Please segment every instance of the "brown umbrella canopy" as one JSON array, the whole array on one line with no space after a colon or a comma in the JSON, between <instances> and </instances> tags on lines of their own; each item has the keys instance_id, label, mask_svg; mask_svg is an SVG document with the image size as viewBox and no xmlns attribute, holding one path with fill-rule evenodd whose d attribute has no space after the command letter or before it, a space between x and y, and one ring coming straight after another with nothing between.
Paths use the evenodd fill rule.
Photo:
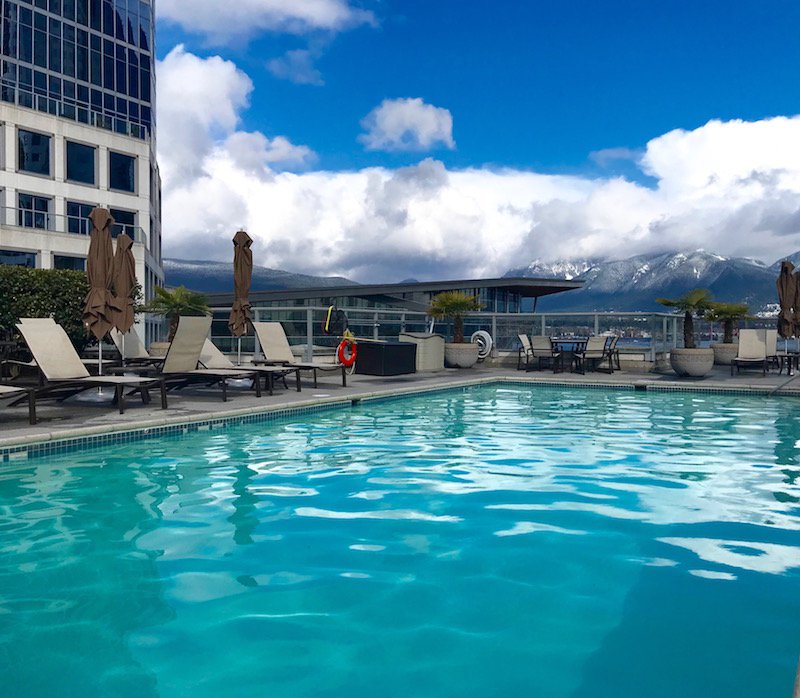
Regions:
<instances>
[{"instance_id":1,"label":"brown umbrella canopy","mask_svg":"<svg viewBox=\"0 0 800 698\"><path fill-rule=\"evenodd\" d=\"M246 333L248 324L252 319L248 297L250 289L253 263L251 247L253 240L245 231L239 230L233 238L234 252L234 258L233 265L235 298L228 323L232 336L239 337Z\"/></svg>"},{"instance_id":2,"label":"brown umbrella canopy","mask_svg":"<svg viewBox=\"0 0 800 698\"><path fill-rule=\"evenodd\" d=\"M793 309L795 306L795 298L797 291L797 279L793 273L794 267L792 263L788 260L782 262L779 276L776 283L780 310L778 318L778 331L780 336L785 338L794 335L794 316Z\"/></svg>"},{"instance_id":3,"label":"brown umbrella canopy","mask_svg":"<svg viewBox=\"0 0 800 698\"><path fill-rule=\"evenodd\" d=\"M116 250L113 261L113 296L112 303L113 311L111 319L115 328L124 334L128 332L134 323L133 296L136 285L135 261L132 251L133 240L127 234L123 233L117 237Z\"/></svg>"},{"instance_id":4,"label":"brown umbrella canopy","mask_svg":"<svg viewBox=\"0 0 800 698\"><path fill-rule=\"evenodd\" d=\"M90 289L87 295L82 319L85 326L97 339L102 339L112 327L110 302L113 267L112 239L109 230L114 221L108 210L101 208L94 208L89 216L93 226L90 236L90 243L86 268Z\"/></svg>"}]
</instances>

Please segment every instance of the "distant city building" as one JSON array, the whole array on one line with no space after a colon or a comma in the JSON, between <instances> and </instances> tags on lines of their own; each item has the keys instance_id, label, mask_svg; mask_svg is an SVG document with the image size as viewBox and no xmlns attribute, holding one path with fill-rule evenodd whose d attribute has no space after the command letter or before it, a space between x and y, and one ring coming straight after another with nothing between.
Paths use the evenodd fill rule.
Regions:
<instances>
[{"instance_id":1,"label":"distant city building","mask_svg":"<svg viewBox=\"0 0 800 698\"><path fill-rule=\"evenodd\" d=\"M48 269L85 269L91 225L86 218L94 206L108 207L116 222L112 235L125 232L133 238L137 277L148 300L156 285L162 284L160 176L156 158L154 43L155 27L153 0L0 0L0 263Z\"/></svg>"}]
</instances>

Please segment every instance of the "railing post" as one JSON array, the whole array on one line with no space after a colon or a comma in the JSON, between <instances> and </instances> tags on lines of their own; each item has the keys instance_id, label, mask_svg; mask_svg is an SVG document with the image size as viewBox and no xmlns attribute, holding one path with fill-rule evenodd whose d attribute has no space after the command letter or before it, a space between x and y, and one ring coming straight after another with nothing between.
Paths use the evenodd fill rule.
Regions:
<instances>
[{"instance_id":1,"label":"railing post","mask_svg":"<svg viewBox=\"0 0 800 698\"><path fill-rule=\"evenodd\" d=\"M376 311L373 315L373 339L377 341L379 340L379 324L378 320L379 316Z\"/></svg>"},{"instance_id":2,"label":"railing post","mask_svg":"<svg viewBox=\"0 0 800 698\"><path fill-rule=\"evenodd\" d=\"M673 330L672 334L673 334L672 346L676 349L678 345L677 340L677 330L678 318L674 317L672 322L673 326L672 330Z\"/></svg>"},{"instance_id":3,"label":"railing post","mask_svg":"<svg viewBox=\"0 0 800 698\"><path fill-rule=\"evenodd\" d=\"M306 310L306 343L305 360L308 362L313 362L313 309L309 306Z\"/></svg>"},{"instance_id":4,"label":"railing post","mask_svg":"<svg viewBox=\"0 0 800 698\"><path fill-rule=\"evenodd\" d=\"M547 335L546 334L546 321L545 316L546 315L542 314L541 319L541 330L540 334L543 336Z\"/></svg>"},{"instance_id":5,"label":"railing post","mask_svg":"<svg viewBox=\"0 0 800 698\"><path fill-rule=\"evenodd\" d=\"M599 316L596 312L594 315L594 335L597 336L599 335Z\"/></svg>"},{"instance_id":6,"label":"railing post","mask_svg":"<svg viewBox=\"0 0 800 698\"><path fill-rule=\"evenodd\" d=\"M401 312L400 325L400 330L403 334L406 330L406 315L404 311L402 314Z\"/></svg>"},{"instance_id":7,"label":"railing post","mask_svg":"<svg viewBox=\"0 0 800 698\"><path fill-rule=\"evenodd\" d=\"M493 341L492 345L491 356L492 358L496 358L498 353L497 348L498 344L497 329L497 316L494 312L492 315L492 337Z\"/></svg>"}]
</instances>

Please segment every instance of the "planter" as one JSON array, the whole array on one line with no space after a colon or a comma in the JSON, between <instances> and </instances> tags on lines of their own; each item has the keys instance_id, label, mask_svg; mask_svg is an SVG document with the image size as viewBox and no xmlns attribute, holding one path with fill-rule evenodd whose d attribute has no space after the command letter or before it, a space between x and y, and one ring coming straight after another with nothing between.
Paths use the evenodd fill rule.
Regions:
<instances>
[{"instance_id":1,"label":"planter","mask_svg":"<svg viewBox=\"0 0 800 698\"><path fill-rule=\"evenodd\" d=\"M150 345L149 352L150 356L155 357L162 357L166 356L167 350L169 349L170 343L168 342L152 342Z\"/></svg>"},{"instance_id":2,"label":"planter","mask_svg":"<svg viewBox=\"0 0 800 698\"><path fill-rule=\"evenodd\" d=\"M714 363L717 365L730 365L738 353L738 344L734 343L719 343L712 345L712 347L714 354Z\"/></svg>"},{"instance_id":3,"label":"planter","mask_svg":"<svg viewBox=\"0 0 800 698\"><path fill-rule=\"evenodd\" d=\"M702 377L708 374L712 370L714 363L714 350L710 348L696 348L692 349L682 348L675 348L670 351L670 363L673 369L679 376Z\"/></svg>"},{"instance_id":4,"label":"planter","mask_svg":"<svg viewBox=\"0 0 800 698\"><path fill-rule=\"evenodd\" d=\"M473 343L446 343L444 349L445 364L449 367L456 368L469 368L478 362L478 345Z\"/></svg>"}]
</instances>

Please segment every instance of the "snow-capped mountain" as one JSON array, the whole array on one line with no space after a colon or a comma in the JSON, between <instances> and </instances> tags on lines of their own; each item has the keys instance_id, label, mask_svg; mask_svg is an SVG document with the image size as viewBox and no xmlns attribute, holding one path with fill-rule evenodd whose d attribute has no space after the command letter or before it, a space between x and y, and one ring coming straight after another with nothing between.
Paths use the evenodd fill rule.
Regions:
<instances>
[{"instance_id":1,"label":"snow-capped mountain","mask_svg":"<svg viewBox=\"0 0 800 698\"><path fill-rule=\"evenodd\" d=\"M207 293L216 293L233 292L233 265L229 263L193 260L163 259L163 265L167 287L184 286L192 290ZM251 291L320 287L330 287L352 285L357 283L342 277L320 277L295 273L254 265L252 279Z\"/></svg>"},{"instance_id":2,"label":"snow-capped mountain","mask_svg":"<svg viewBox=\"0 0 800 698\"><path fill-rule=\"evenodd\" d=\"M780 262L768 267L760 261L746 258L726 257L700 250L685 252L675 252L641 255L626 259L609 261L563 260L546 263L537 260L525 268L510 270L505 276L579 278L586 282L583 289L542 298L538 306L539 310L664 310L654 301L658 297L675 298L694 288L708 288L716 300L730 302L745 302L754 313L776 300L775 283Z\"/></svg>"}]
</instances>

